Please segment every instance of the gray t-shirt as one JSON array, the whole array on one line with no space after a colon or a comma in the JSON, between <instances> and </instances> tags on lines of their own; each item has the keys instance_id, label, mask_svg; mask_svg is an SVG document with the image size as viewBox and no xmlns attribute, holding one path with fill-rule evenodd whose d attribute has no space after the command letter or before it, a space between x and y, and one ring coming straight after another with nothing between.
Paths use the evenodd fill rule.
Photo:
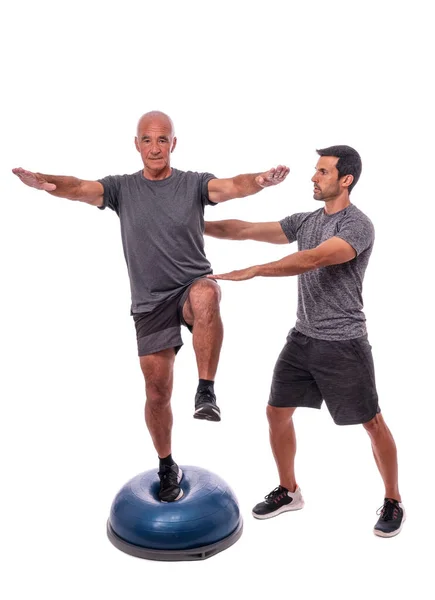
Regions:
<instances>
[{"instance_id":1,"label":"gray t-shirt","mask_svg":"<svg viewBox=\"0 0 435 600\"><path fill-rule=\"evenodd\" d=\"M344 209L331 215L327 215L323 208L310 213L298 213L285 218L279 222L290 243L297 240L299 250L305 250L314 248L331 237L340 237L351 245L357 253L355 258L343 264L328 266L304 273L298 276L298 302L296 330L310 337L333 341L357 338L367 334L363 306L362 291L364 275L374 243L374 227L369 218L354 205L350 205Z\"/></svg>"},{"instance_id":2,"label":"gray t-shirt","mask_svg":"<svg viewBox=\"0 0 435 600\"><path fill-rule=\"evenodd\" d=\"M176 294L191 284L194 280L212 272L211 266L205 255L204 248L204 206L211 203L208 194L208 182L216 177L209 173L184 172L173 168L170 176L162 180L149 180L145 178L142 171L132 174L106 177L100 180L104 188L104 204L101 208L109 207L117 213L120 219L122 242L130 280L132 302L131 313L151 312L157 305Z\"/></svg>"}]
</instances>

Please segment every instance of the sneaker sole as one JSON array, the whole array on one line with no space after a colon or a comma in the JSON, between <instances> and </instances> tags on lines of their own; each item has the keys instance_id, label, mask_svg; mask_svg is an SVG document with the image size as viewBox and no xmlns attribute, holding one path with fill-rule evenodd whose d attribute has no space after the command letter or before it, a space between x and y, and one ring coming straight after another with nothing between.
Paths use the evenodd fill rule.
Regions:
<instances>
[{"instance_id":1,"label":"sneaker sole","mask_svg":"<svg viewBox=\"0 0 435 600\"><path fill-rule=\"evenodd\" d=\"M253 517L259 520L263 520L275 517L285 512L301 510L304 506L304 500L286 505L271 513L264 515L259 515L252 511Z\"/></svg>"},{"instance_id":2,"label":"sneaker sole","mask_svg":"<svg viewBox=\"0 0 435 600\"><path fill-rule=\"evenodd\" d=\"M379 537L388 538L393 537L397 535L401 532L403 525L406 520L406 516L404 516L402 520L402 522L399 528L395 531L389 533L385 532L383 532L380 530L373 529L373 533L377 536Z\"/></svg>"},{"instance_id":3,"label":"sneaker sole","mask_svg":"<svg viewBox=\"0 0 435 600\"><path fill-rule=\"evenodd\" d=\"M221 421L221 417L219 412L218 412L213 409L213 413L202 412L201 409L200 410L195 412L193 416L196 419L213 421L217 422Z\"/></svg>"},{"instance_id":4,"label":"sneaker sole","mask_svg":"<svg viewBox=\"0 0 435 600\"><path fill-rule=\"evenodd\" d=\"M180 492L176 498L175 499L170 501L160 500L160 502L165 503L169 503L174 502L182 498L184 494L180 486ZM183 472L181 468L179 466L179 472L177 478L178 483L180 483L183 477Z\"/></svg>"}]
</instances>

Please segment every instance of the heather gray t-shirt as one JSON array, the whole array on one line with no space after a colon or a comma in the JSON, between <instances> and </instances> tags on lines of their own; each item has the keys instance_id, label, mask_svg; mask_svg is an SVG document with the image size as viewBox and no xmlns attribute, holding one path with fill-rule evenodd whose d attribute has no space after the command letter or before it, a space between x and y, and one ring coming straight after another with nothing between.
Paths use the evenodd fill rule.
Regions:
<instances>
[{"instance_id":1,"label":"heather gray t-shirt","mask_svg":"<svg viewBox=\"0 0 435 600\"><path fill-rule=\"evenodd\" d=\"M332 215L327 215L323 208L310 213L298 213L285 218L279 222L290 243L297 240L299 250L312 249L333 236L342 238L354 248L357 254L355 258L343 264L328 266L304 273L298 276L298 302L296 330L310 337L333 341L351 339L367 335L362 295L363 279L374 242L374 227L369 218L353 204Z\"/></svg>"},{"instance_id":2,"label":"heather gray t-shirt","mask_svg":"<svg viewBox=\"0 0 435 600\"><path fill-rule=\"evenodd\" d=\"M100 180L104 188L104 204L101 208L109 207L117 213L120 219L122 242L130 280L132 302L131 309L132 313L151 312L158 304L175 295L189 285L196 279L212 272L211 266L205 255L204 248L204 206L211 203L208 194L208 182L216 177L209 173L184 172L173 168L170 176L162 180L155 181L146 179L142 171L132 174L106 177Z\"/></svg>"}]
</instances>

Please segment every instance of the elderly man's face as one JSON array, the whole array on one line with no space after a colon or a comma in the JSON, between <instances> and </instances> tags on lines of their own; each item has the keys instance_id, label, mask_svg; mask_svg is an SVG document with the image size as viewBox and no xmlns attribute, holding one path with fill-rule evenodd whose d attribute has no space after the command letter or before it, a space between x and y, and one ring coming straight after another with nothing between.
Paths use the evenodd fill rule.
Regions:
<instances>
[{"instance_id":1,"label":"elderly man's face","mask_svg":"<svg viewBox=\"0 0 435 600\"><path fill-rule=\"evenodd\" d=\"M154 176L164 172L167 177L166 171L170 170L170 154L174 150L176 143L176 139L173 135L171 124L166 118L153 117L144 119L139 123L137 135L135 142L137 150L140 152L145 169L145 173Z\"/></svg>"}]
</instances>

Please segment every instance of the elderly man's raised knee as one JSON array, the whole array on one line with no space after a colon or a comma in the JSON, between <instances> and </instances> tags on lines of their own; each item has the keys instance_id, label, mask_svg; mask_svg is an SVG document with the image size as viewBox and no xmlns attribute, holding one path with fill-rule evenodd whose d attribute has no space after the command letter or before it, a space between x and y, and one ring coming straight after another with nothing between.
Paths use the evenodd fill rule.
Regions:
<instances>
[{"instance_id":1,"label":"elderly man's raised knee","mask_svg":"<svg viewBox=\"0 0 435 600\"><path fill-rule=\"evenodd\" d=\"M221 293L220 288L215 281L207 279L201 279L193 284L189 293L189 299L193 310L202 306L211 305L216 306L220 303Z\"/></svg>"}]
</instances>

